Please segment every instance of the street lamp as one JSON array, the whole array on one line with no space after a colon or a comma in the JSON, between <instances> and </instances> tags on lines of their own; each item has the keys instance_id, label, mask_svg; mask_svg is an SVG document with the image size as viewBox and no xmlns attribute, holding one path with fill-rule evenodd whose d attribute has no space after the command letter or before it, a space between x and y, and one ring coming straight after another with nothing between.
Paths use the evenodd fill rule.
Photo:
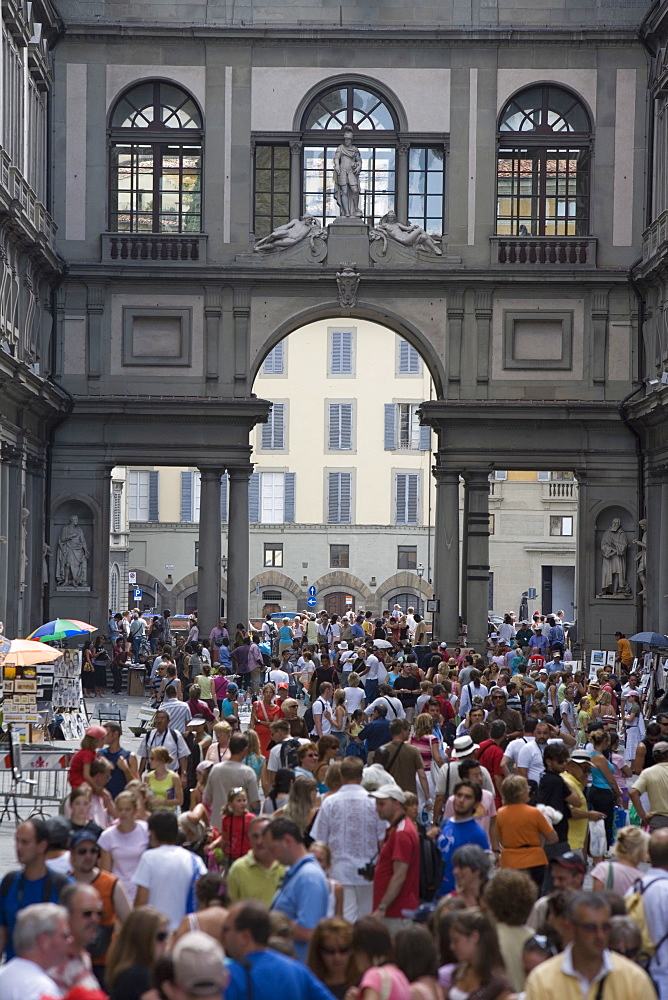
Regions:
<instances>
[{"instance_id":1,"label":"street lamp","mask_svg":"<svg viewBox=\"0 0 668 1000\"><path fill-rule=\"evenodd\" d=\"M419 584L418 599L418 612L421 616L422 613L421 606L421 588L422 580L424 573L424 566L420 563L417 567L416 571L420 582Z\"/></svg>"}]
</instances>

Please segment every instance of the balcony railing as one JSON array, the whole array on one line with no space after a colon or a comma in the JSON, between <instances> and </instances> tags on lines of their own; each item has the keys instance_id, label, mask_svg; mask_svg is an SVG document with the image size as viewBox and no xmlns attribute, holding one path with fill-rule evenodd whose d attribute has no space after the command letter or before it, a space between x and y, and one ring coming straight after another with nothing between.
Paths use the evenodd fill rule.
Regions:
<instances>
[{"instance_id":1,"label":"balcony railing","mask_svg":"<svg viewBox=\"0 0 668 1000\"><path fill-rule=\"evenodd\" d=\"M557 481L547 484L547 494L549 499L571 499L577 497L576 483L572 482L562 482Z\"/></svg>"},{"instance_id":2,"label":"balcony railing","mask_svg":"<svg viewBox=\"0 0 668 1000\"><path fill-rule=\"evenodd\" d=\"M668 211L661 214L650 226L643 234L643 260L647 260L654 256L665 243L668 239Z\"/></svg>"},{"instance_id":3,"label":"balcony railing","mask_svg":"<svg viewBox=\"0 0 668 1000\"><path fill-rule=\"evenodd\" d=\"M207 236L202 234L185 235L157 234L146 233L130 234L104 233L101 237L102 261L132 264L159 263L195 264L206 261Z\"/></svg>"},{"instance_id":4,"label":"balcony railing","mask_svg":"<svg viewBox=\"0 0 668 1000\"><path fill-rule=\"evenodd\" d=\"M496 236L490 238L491 250L491 264L530 267L596 267L596 249L597 241L595 237L504 237Z\"/></svg>"},{"instance_id":5,"label":"balcony railing","mask_svg":"<svg viewBox=\"0 0 668 1000\"><path fill-rule=\"evenodd\" d=\"M0 149L0 201L11 213L33 240L40 234L42 244L46 243L51 250L55 251L55 241L56 227L44 204L38 200L38 197L24 177L19 169L12 165L10 157L4 149Z\"/></svg>"}]
</instances>

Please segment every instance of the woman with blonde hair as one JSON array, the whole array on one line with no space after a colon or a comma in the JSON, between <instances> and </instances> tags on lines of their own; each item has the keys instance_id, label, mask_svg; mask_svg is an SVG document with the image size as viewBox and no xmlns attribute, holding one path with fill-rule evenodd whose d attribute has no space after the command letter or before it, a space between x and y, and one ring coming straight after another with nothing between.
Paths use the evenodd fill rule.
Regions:
<instances>
[{"instance_id":1,"label":"woman with blonde hair","mask_svg":"<svg viewBox=\"0 0 668 1000\"><path fill-rule=\"evenodd\" d=\"M149 760L150 769L145 780L151 792L151 809L154 811L158 809L166 809L175 810L183 804L183 788L179 773L168 769L168 764L172 763L174 759L165 746L156 746L150 749Z\"/></svg>"},{"instance_id":2,"label":"woman with blonde hair","mask_svg":"<svg viewBox=\"0 0 668 1000\"><path fill-rule=\"evenodd\" d=\"M350 717L355 711L366 708L365 691L361 683L360 675L353 669L348 678L348 685L344 688L345 696L345 705Z\"/></svg>"},{"instance_id":3,"label":"woman with blonde hair","mask_svg":"<svg viewBox=\"0 0 668 1000\"><path fill-rule=\"evenodd\" d=\"M283 808L275 812L273 818L283 818L292 820L299 828L302 835L306 833L313 821L317 812L317 785L314 779L298 776L293 783L286 803Z\"/></svg>"},{"instance_id":4,"label":"woman with blonde hair","mask_svg":"<svg viewBox=\"0 0 668 1000\"><path fill-rule=\"evenodd\" d=\"M433 792L433 784L432 763L436 764L434 771L443 766L445 761L441 753L438 739L433 732L434 721L431 715L427 713L422 713L416 717L414 725L414 732L410 739L410 744L416 747L419 751Z\"/></svg>"},{"instance_id":5,"label":"woman with blonde hair","mask_svg":"<svg viewBox=\"0 0 668 1000\"><path fill-rule=\"evenodd\" d=\"M228 721L223 720L215 724L213 728L213 734L214 740L209 747L206 753L206 760L210 760L215 764L223 761L229 758L230 754L229 749L229 741L232 734L232 727Z\"/></svg>"},{"instance_id":6,"label":"woman with blonde hair","mask_svg":"<svg viewBox=\"0 0 668 1000\"><path fill-rule=\"evenodd\" d=\"M627 891L644 874L638 869L638 864L647 860L649 834L635 826L627 826L617 830L617 838L612 850L614 857L610 860L604 860L595 865L591 873L593 882L592 887L593 892L611 891L623 897Z\"/></svg>"},{"instance_id":7,"label":"woman with blonde hair","mask_svg":"<svg viewBox=\"0 0 668 1000\"><path fill-rule=\"evenodd\" d=\"M251 767L254 771L259 782L262 771L266 761L261 752L260 742L257 734L253 729L248 729L245 734L248 739L248 751L242 762Z\"/></svg>"},{"instance_id":8,"label":"woman with blonde hair","mask_svg":"<svg viewBox=\"0 0 668 1000\"><path fill-rule=\"evenodd\" d=\"M118 933L112 942L107 959L105 978L105 987L112 1000L140 1000L152 987L152 975L156 962L165 954L169 939L168 921L164 915L153 907L146 905L133 910L122 924Z\"/></svg>"}]
</instances>

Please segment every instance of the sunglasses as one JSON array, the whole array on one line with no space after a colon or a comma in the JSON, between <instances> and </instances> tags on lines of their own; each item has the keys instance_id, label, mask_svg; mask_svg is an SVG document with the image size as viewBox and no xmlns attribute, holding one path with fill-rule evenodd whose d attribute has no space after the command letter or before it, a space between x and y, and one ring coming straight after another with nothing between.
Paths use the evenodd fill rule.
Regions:
<instances>
[{"instance_id":1,"label":"sunglasses","mask_svg":"<svg viewBox=\"0 0 668 1000\"><path fill-rule=\"evenodd\" d=\"M330 956L341 954L341 955L348 954L351 950L351 946L341 946L337 948L321 946L321 950L323 954Z\"/></svg>"},{"instance_id":2,"label":"sunglasses","mask_svg":"<svg viewBox=\"0 0 668 1000\"><path fill-rule=\"evenodd\" d=\"M167 940L169 936L169 931L162 930L164 931L158 931L155 936L157 942L163 942Z\"/></svg>"}]
</instances>

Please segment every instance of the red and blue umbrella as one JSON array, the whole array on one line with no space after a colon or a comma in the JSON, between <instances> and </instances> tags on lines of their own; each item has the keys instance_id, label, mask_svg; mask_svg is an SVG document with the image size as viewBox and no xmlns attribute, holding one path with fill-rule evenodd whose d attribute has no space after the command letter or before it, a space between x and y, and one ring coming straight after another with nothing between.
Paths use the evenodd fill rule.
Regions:
<instances>
[{"instance_id":1,"label":"red and blue umbrella","mask_svg":"<svg viewBox=\"0 0 668 1000\"><path fill-rule=\"evenodd\" d=\"M92 633L97 630L97 627L79 620L58 618L41 626L32 633L28 638L35 641L46 642L65 639Z\"/></svg>"}]
</instances>

